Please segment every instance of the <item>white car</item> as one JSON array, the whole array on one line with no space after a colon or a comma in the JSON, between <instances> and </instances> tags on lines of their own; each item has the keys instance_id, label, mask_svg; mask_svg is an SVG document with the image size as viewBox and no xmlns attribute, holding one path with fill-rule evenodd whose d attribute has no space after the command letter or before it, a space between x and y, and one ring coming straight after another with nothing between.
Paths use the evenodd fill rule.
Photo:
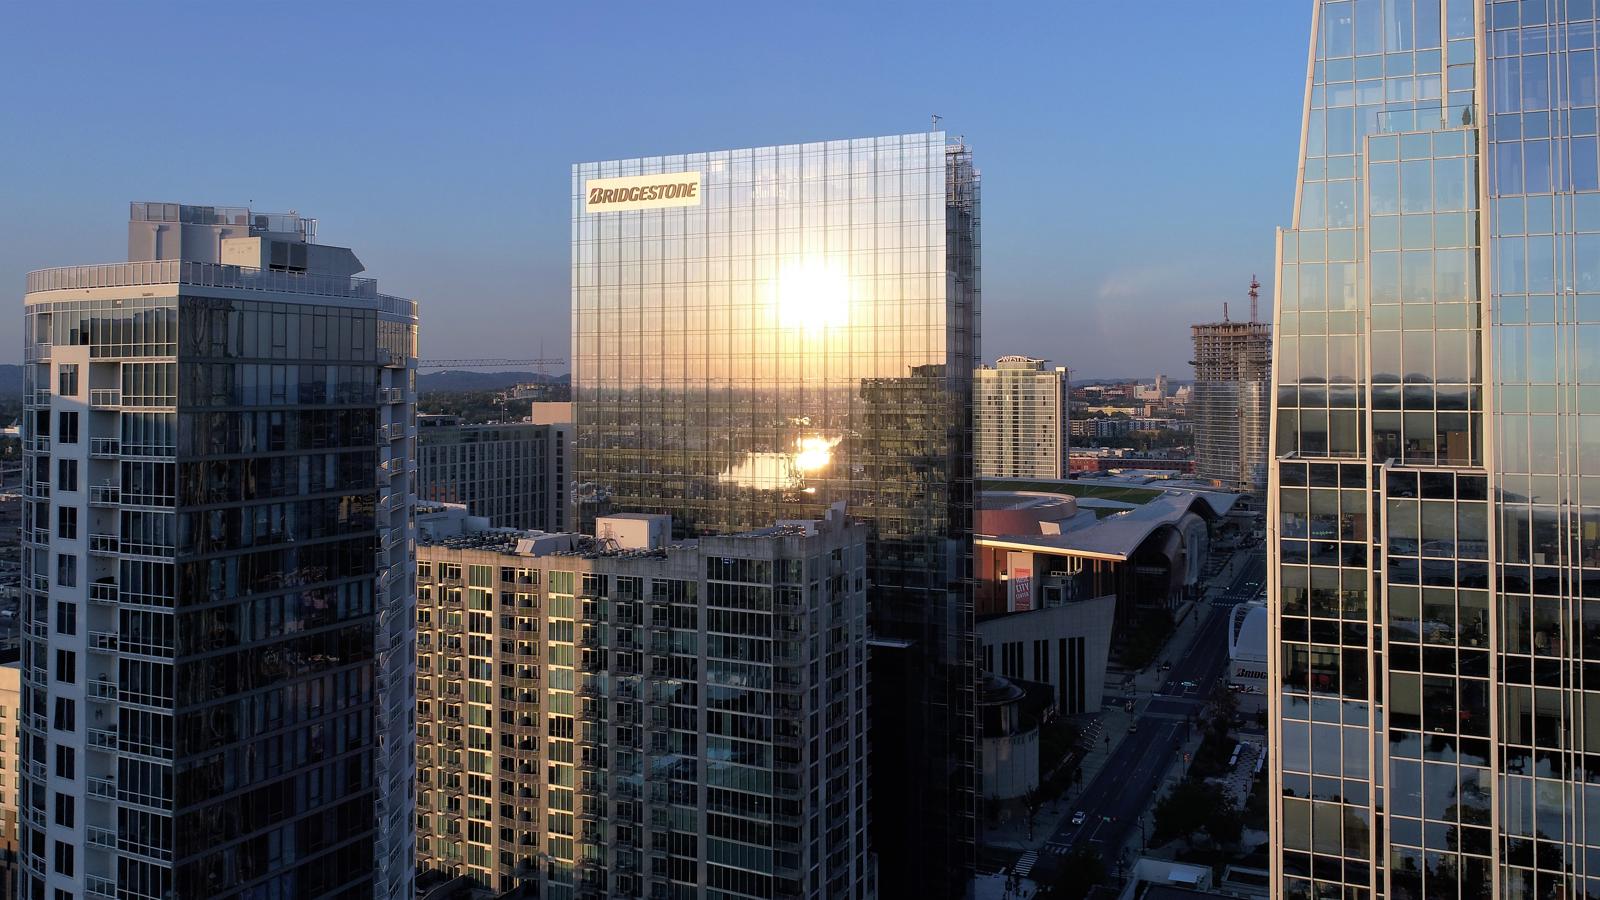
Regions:
<instances>
[{"instance_id":1,"label":"white car","mask_svg":"<svg viewBox=\"0 0 1600 900\"><path fill-rule=\"evenodd\" d=\"M1075 826L1081 826L1086 820L1086 813L1080 809L1073 816L1070 823Z\"/></svg>"}]
</instances>

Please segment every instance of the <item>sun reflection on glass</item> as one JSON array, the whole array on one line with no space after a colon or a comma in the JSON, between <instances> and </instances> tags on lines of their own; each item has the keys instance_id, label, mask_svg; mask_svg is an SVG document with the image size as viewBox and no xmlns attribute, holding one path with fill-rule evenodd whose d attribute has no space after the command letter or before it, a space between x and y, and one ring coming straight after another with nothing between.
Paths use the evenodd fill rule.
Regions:
<instances>
[{"instance_id":1,"label":"sun reflection on glass","mask_svg":"<svg viewBox=\"0 0 1600 900\"><path fill-rule=\"evenodd\" d=\"M846 325L849 317L849 278L841 266L817 258L785 264L780 270L776 285L778 320L781 326L813 333Z\"/></svg>"}]
</instances>

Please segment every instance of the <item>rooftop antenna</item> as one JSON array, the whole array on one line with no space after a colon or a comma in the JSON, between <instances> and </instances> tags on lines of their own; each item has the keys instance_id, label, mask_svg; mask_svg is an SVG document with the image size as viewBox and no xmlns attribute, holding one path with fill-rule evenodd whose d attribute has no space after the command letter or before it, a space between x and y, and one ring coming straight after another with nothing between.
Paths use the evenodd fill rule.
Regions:
<instances>
[{"instance_id":1,"label":"rooftop antenna","mask_svg":"<svg viewBox=\"0 0 1600 900\"><path fill-rule=\"evenodd\" d=\"M1258 321L1257 317L1258 313L1258 303L1260 283L1253 273L1252 280L1248 294L1250 298L1250 323L1254 324Z\"/></svg>"},{"instance_id":2,"label":"rooftop antenna","mask_svg":"<svg viewBox=\"0 0 1600 900\"><path fill-rule=\"evenodd\" d=\"M933 114L930 116L931 122L930 127L930 131L937 131L939 127L939 124L943 117L938 114Z\"/></svg>"}]
</instances>

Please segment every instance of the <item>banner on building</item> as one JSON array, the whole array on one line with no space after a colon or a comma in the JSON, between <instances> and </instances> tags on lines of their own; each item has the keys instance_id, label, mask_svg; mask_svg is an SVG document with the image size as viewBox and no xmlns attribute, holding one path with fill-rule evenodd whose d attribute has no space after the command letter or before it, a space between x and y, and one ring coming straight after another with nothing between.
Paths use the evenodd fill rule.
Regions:
<instances>
[{"instance_id":1,"label":"banner on building","mask_svg":"<svg viewBox=\"0 0 1600 900\"><path fill-rule=\"evenodd\" d=\"M1032 566L1031 554L1015 552L1010 552L1008 562L1008 568L1011 592L1010 610L1014 612L1028 611L1034 609Z\"/></svg>"}]
</instances>

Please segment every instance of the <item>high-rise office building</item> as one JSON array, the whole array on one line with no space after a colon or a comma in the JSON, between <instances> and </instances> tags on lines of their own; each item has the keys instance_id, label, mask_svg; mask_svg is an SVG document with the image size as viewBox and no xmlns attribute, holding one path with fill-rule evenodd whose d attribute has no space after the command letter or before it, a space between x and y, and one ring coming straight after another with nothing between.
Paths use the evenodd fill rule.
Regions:
<instances>
[{"instance_id":1,"label":"high-rise office building","mask_svg":"<svg viewBox=\"0 0 1600 900\"><path fill-rule=\"evenodd\" d=\"M472 515L487 517L493 526L550 531L568 530L567 456L571 441L571 425L524 422L463 424L457 415L422 415L418 417L417 449L418 473L417 496L422 501L465 504Z\"/></svg>"},{"instance_id":2,"label":"high-rise office building","mask_svg":"<svg viewBox=\"0 0 1600 900\"><path fill-rule=\"evenodd\" d=\"M1282 897L1585 897L1600 894L1600 756L1600 695L1588 681L1600 656L1600 480L1600 288L1600 170L1596 136L1595 5L1586 1L1350 3L1316 2L1294 226L1280 233L1272 516L1271 664L1273 867Z\"/></svg>"},{"instance_id":3,"label":"high-rise office building","mask_svg":"<svg viewBox=\"0 0 1600 900\"><path fill-rule=\"evenodd\" d=\"M1258 501L1264 496L1268 481L1269 431L1271 404L1271 325L1253 320L1246 322L1229 321L1192 325L1195 379L1189 408L1194 436L1195 475L1228 489L1253 494Z\"/></svg>"},{"instance_id":4,"label":"high-rise office building","mask_svg":"<svg viewBox=\"0 0 1600 900\"><path fill-rule=\"evenodd\" d=\"M135 202L129 226L129 262L35 271L26 280L22 741L24 897L411 897L414 877L414 571L410 559L416 303L379 293L350 249L315 244L315 219L230 208Z\"/></svg>"},{"instance_id":5,"label":"high-rise office building","mask_svg":"<svg viewBox=\"0 0 1600 900\"><path fill-rule=\"evenodd\" d=\"M1050 367L1047 361L1023 356L1002 356L994 367L982 366L974 373L974 461L976 477L1060 479L1067 476L1069 452L1069 390L1065 367Z\"/></svg>"},{"instance_id":6,"label":"high-rise office building","mask_svg":"<svg viewBox=\"0 0 1600 900\"><path fill-rule=\"evenodd\" d=\"M624 515L599 519L601 537L429 524L418 548L418 857L421 868L468 876L495 891L538 885L538 896L587 900L684 896L830 898L875 898L873 862L867 845L865 528L835 513L828 518L673 544L666 516Z\"/></svg>"},{"instance_id":7,"label":"high-rise office building","mask_svg":"<svg viewBox=\"0 0 1600 900\"><path fill-rule=\"evenodd\" d=\"M972 510L971 385L978 359L979 181L968 147L931 133L578 164L572 172L573 394L576 424L575 468L585 524L603 510L670 513L682 534L742 531L785 518L814 518L841 499L870 527L874 691L897 721L873 720L873 835L882 878L908 897L964 892L975 858L976 814L971 524Z\"/></svg>"}]
</instances>

